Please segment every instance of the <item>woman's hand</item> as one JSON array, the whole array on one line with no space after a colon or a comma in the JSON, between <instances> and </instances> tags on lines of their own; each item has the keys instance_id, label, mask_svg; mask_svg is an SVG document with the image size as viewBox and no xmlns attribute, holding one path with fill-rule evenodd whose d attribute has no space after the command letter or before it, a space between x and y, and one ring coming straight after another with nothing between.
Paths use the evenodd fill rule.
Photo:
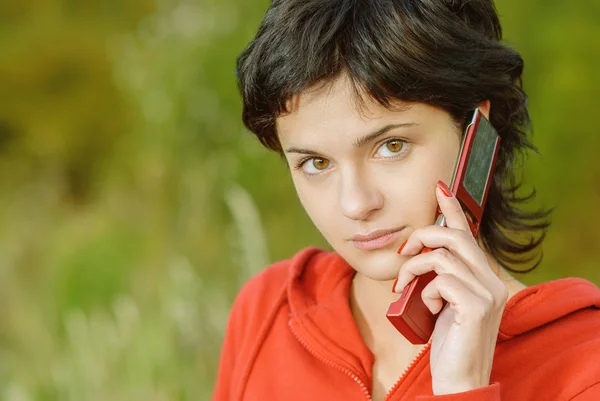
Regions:
<instances>
[{"instance_id":1,"label":"woman's hand","mask_svg":"<svg viewBox=\"0 0 600 401\"><path fill-rule=\"evenodd\" d=\"M400 255L417 255L403 263L394 291L399 292L417 276L433 270L439 275L423 289L422 298L425 304L433 314L440 313L433 332L430 362L434 395L458 393L489 385L496 341L503 311L508 298L508 289L492 270L483 252L472 235L465 215L458 201L445 184L439 181L436 194L440 208L446 219L446 227L430 226L415 230L404 245ZM430 253L419 254L424 246L434 249ZM443 300L448 304L443 308Z\"/></svg>"}]
</instances>

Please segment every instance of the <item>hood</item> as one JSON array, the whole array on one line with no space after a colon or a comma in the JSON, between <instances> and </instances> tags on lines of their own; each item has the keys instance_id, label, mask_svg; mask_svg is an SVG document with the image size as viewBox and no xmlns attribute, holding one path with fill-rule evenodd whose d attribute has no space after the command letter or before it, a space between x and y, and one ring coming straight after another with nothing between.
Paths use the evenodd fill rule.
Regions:
<instances>
[{"instance_id":1,"label":"hood","mask_svg":"<svg viewBox=\"0 0 600 401\"><path fill-rule=\"evenodd\" d=\"M340 256L333 252L325 252L316 248L309 248L296 255L291 266L287 289L292 318L302 321L303 328L318 334L318 340L331 347L338 345L346 349L351 349L356 353L356 343L362 343L348 303L350 287L355 270ZM600 308L600 289L589 281L579 278L565 278L528 287L522 290L509 299L503 314L498 340L503 341L535 329L586 308ZM369 350L358 350L367 360L372 358Z\"/></svg>"},{"instance_id":2,"label":"hood","mask_svg":"<svg viewBox=\"0 0 600 401\"><path fill-rule=\"evenodd\" d=\"M589 281L579 278L565 278L532 286L522 290L509 299L505 308L500 328L499 340L505 340L530 331L557 320L575 312L588 308L595 308L600 309L600 289Z\"/></svg>"}]
</instances>

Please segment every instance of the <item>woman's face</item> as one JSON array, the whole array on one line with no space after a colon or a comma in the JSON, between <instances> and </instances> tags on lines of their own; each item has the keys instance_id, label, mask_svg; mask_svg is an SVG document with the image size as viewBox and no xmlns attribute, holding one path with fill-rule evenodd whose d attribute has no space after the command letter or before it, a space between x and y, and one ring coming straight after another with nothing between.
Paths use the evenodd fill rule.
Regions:
<instances>
[{"instance_id":1,"label":"woman's face","mask_svg":"<svg viewBox=\"0 0 600 401\"><path fill-rule=\"evenodd\" d=\"M441 180L449 184L460 144L460 134L450 115L443 110L421 103L399 103L393 112L375 102L367 103L359 111L349 82L343 77L327 86L307 91L294 99L290 113L278 118L276 122L279 138L291 171L292 178L300 200L315 225L332 247L352 266L360 273L374 280L390 280L396 278L402 259L395 252L416 228L433 224L437 207L435 195L436 181Z\"/></svg>"}]
</instances>

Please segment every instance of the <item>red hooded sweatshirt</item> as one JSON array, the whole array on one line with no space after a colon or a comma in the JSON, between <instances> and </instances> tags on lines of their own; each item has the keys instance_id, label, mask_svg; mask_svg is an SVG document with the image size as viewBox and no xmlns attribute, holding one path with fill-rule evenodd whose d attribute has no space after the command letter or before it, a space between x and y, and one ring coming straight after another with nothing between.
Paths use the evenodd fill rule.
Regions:
<instances>
[{"instance_id":1,"label":"red hooded sweatshirt","mask_svg":"<svg viewBox=\"0 0 600 401\"><path fill-rule=\"evenodd\" d=\"M369 401L374 358L361 337L349 307L349 292L354 271L339 255L309 247L289 260L274 264L247 282L238 295L231 311L223 346L213 401L328 400ZM484 401L555 400L600 401L600 289L584 279L568 278L545 283L524 289L510 299L505 308L499 333L490 385L479 389L451 395L433 396L428 347L421 352L387 395L385 400L438 401Z\"/></svg>"}]
</instances>

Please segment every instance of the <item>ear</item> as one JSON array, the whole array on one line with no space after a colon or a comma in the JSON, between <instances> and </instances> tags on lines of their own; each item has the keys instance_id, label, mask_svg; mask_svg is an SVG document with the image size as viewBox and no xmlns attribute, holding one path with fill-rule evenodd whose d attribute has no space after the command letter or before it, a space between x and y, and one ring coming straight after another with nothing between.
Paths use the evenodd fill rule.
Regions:
<instances>
[{"instance_id":1,"label":"ear","mask_svg":"<svg viewBox=\"0 0 600 401\"><path fill-rule=\"evenodd\" d=\"M485 117L489 120L489 116L490 112L491 104L489 100L483 100L478 106L478 108Z\"/></svg>"}]
</instances>

